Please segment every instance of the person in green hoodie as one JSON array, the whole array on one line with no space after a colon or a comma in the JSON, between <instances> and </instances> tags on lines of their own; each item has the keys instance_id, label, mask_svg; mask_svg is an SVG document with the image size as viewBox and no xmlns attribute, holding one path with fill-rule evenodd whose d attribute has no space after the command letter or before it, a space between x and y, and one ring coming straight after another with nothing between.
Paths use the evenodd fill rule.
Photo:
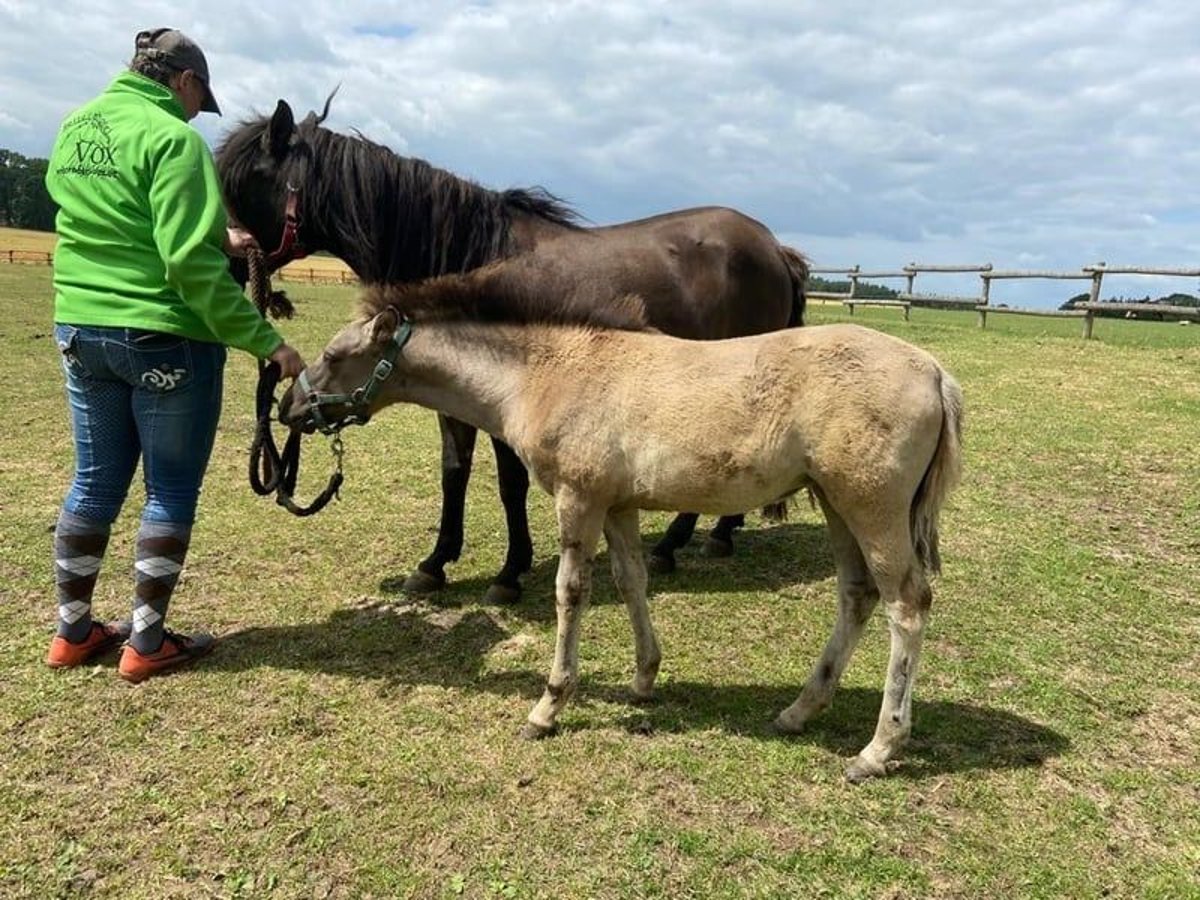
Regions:
<instances>
[{"instance_id":1,"label":"person in green hoodie","mask_svg":"<svg viewBox=\"0 0 1200 900\"><path fill-rule=\"evenodd\" d=\"M278 363L285 377L296 377L304 361L257 312L229 273L226 252L244 252L253 239L228 225L216 169L202 136L187 124L201 111L219 113L203 52L178 30L162 28L138 33L132 62L101 95L69 115L61 127L48 166L46 185L59 208L54 266L55 338L62 355L76 453L75 474L56 523L54 549L58 623L46 660L52 668L82 665L125 640L118 673L132 683L197 659L212 649L215 639L209 634L184 635L165 629L167 607L187 553L199 495L220 415L226 346ZM146 494L136 546L132 621L94 622L91 613L92 593L113 522L121 509L140 459Z\"/></svg>"}]
</instances>

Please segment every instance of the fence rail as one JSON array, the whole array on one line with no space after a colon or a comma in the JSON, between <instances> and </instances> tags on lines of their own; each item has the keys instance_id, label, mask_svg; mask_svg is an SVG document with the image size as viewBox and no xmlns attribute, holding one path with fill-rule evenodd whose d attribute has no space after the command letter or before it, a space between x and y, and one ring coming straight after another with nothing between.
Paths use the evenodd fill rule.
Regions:
<instances>
[{"instance_id":1,"label":"fence rail","mask_svg":"<svg viewBox=\"0 0 1200 900\"><path fill-rule=\"evenodd\" d=\"M312 268L297 268L293 265L275 272L273 276L284 282L300 282L316 284L357 284L358 280L354 273L348 270L324 270Z\"/></svg>"},{"instance_id":2,"label":"fence rail","mask_svg":"<svg viewBox=\"0 0 1200 900\"><path fill-rule=\"evenodd\" d=\"M52 265L53 252L15 249L0 249L0 259L10 264Z\"/></svg>"},{"instance_id":3,"label":"fence rail","mask_svg":"<svg viewBox=\"0 0 1200 900\"><path fill-rule=\"evenodd\" d=\"M300 267L292 264L275 273L275 277L282 281L301 282L319 284L357 284L357 277L348 269L308 267ZM53 252L32 250L0 248L0 261L12 264L53 265Z\"/></svg>"},{"instance_id":4,"label":"fence rail","mask_svg":"<svg viewBox=\"0 0 1200 900\"><path fill-rule=\"evenodd\" d=\"M850 281L849 291L844 293L813 291L808 296L820 299L838 300L853 314L855 306L866 305L902 308L908 320L911 306L941 306L967 308L977 311L980 328L986 328L988 313L1082 318L1084 339L1093 337L1094 320L1099 313L1156 314L1200 320L1200 308L1150 303L1126 303L1104 302L1099 299L1104 275L1144 275L1174 277L1200 277L1200 267L1109 266L1102 262L1081 267L1079 271L1019 270L997 270L990 264L925 264L911 263L898 270L865 271L858 265L851 267L812 267L811 274L836 274ZM1078 280L1090 282L1088 300L1068 310L1049 310L994 305L990 301L991 281L1012 279ZM973 273L978 273L981 282L980 293L974 296L919 294L914 291L916 277L920 274ZM864 279L906 278L906 289L889 298L866 298L858 296L859 280Z\"/></svg>"}]
</instances>

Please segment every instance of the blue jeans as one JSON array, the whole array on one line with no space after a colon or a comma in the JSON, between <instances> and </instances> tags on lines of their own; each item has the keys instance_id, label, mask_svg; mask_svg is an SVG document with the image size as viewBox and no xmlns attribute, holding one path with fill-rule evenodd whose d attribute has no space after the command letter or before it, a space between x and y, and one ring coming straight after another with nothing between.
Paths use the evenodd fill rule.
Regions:
<instances>
[{"instance_id":1,"label":"blue jeans","mask_svg":"<svg viewBox=\"0 0 1200 900\"><path fill-rule=\"evenodd\" d=\"M55 324L55 339L62 354L76 453L75 477L63 506L69 512L92 521L112 523L122 506L140 458L147 497L142 519L150 521L192 524L221 409L226 347L164 333L128 328Z\"/></svg>"}]
</instances>

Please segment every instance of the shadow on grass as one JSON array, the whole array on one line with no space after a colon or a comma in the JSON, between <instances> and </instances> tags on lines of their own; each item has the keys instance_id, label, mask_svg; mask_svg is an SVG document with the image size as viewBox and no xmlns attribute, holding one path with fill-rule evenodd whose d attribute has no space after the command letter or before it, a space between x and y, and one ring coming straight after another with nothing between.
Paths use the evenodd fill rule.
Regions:
<instances>
[{"instance_id":1,"label":"shadow on grass","mask_svg":"<svg viewBox=\"0 0 1200 900\"><path fill-rule=\"evenodd\" d=\"M673 574L650 575L649 596L662 592L700 594L775 591L801 583L819 581L836 574L823 523L791 522L764 528L736 532L734 557L710 559L701 555L699 538L677 553L678 568ZM550 557L535 561L534 568L521 579L524 589L520 603L504 607L508 612L541 622L554 619L554 586L558 557ZM447 589L423 599L444 607L461 607L479 602L491 583L491 577L473 577L455 581L451 567ZM597 555L593 578L593 605L621 602L612 587L607 552L603 550ZM402 588L406 575L389 576L381 581L378 588L384 595L405 596ZM643 533L643 546L647 553L662 536L662 531Z\"/></svg>"},{"instance_id":2,"label":"shadow on grass","mask_svg":"<svg viewBox=\"0 0 1200 900\"><path fill-rule=\"evenodd\" d=\"M224 636L218 652L203 665L218 671L245 671L265 667L317 672L410 685L428 684L508 697L523 696L531 705L542 692L546 673L527 670L485 671L484 660L509 634L486 610L476 609L464 612L417 604L385 605L337 611L326 622L252 629ZM616 713L614 723L635 735L717 730L765 741L796 741L819 746L844 757L853 756L871 738L881 700L881 691L857 687L840 689L831 706L800 735L780 735L770 723L799 693L800 685L717 684L664 680L653 703L634 705L626 687L585 675L575 699L562 716L566 732L572 731L572 711L589 709L599 703L626 705L628 713ZM997 770L1037 766L1069 749L1069 740L1053 730L1008 712L966 703L919 699L913 701L915 735L906 748L897 775L914 778L970 770ZM514 741L522 721L513 720Z\"/></svg>"}]
</instances>

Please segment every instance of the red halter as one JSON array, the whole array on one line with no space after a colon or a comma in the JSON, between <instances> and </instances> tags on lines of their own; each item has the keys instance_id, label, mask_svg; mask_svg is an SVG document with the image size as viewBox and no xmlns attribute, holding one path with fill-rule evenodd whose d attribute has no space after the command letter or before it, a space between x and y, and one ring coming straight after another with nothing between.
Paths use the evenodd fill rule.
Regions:
<instances>
[{"instance_id":1,"label":"red halter","mask_svg":"<svg viewBox=\"0 0 1200 900\"><path fill-rule=\"evenodd\" d=\"M287 186L288 194L284 216L284 226L279 246L266 257L269 270L274 271L292 261L306 257L309 252L298 239L301 222L299 211L299 190L289 182Z\"/></svg>"}]
</instances>

